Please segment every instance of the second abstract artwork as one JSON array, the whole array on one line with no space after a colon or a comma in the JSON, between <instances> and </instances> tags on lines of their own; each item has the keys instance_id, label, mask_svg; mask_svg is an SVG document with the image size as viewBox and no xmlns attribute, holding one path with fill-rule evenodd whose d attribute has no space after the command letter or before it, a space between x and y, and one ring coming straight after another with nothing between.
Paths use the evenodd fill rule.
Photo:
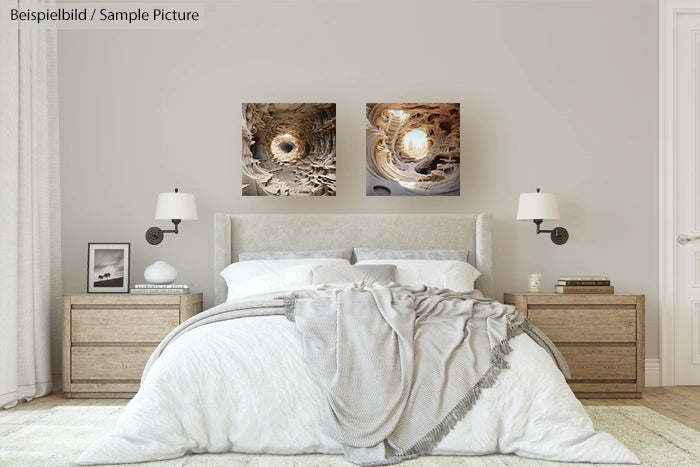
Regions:
<instances>
[{"instance_id":1,"label":"second abstract artwork","mask_svg":"<svg viewBox=\"0 0 700 467\"><path fill-rule=\"evenodd\" d=\"M367 161L366 194L370 196L453 195L458 197L460 190L460 103L443 104L439 103L368 103L366 107L366 155Z\"/></svg>"}]
</instances>

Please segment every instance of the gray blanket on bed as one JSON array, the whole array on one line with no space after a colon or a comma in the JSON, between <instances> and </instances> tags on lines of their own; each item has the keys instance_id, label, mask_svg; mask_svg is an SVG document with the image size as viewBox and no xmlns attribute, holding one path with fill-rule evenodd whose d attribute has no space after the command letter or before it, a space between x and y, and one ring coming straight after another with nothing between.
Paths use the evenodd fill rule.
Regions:
<instances>
[{"instance_id":1,"label":"gray blanket on bed","mask_svg":"<svg viewBox=\"0 0 700 467\"><path fill-rule=\"evenodd\" d=\"M494 384L499 372L508 366L504 358L510 350L508 339L524 331L550 353L564 374L568 377L566 362L548 338L510 305L504 305L478 295L426 288L414 289L392 284L390 286L370 285L341 289L328 286L317 291L259 296L225 303L194 316L171 332L153 352L143 372L142 382L167 346L182 335L201 326L234 319L259 316L284 315L294 322L303 340L305 359L325 395L323 430L342 444L350 462L367 465L389 464L427 453L459 422L477 400L482 390Z\"/></svg>"},{"instance_id":2,"label":"gray blanket on bed","mask_svg":"<svg viewBox=\"0 0 700 467\"><path fill-rule=\"evenodd\" d=\"M389 286L370 285L347 289L329 288L320 296L296 299L292 317L303 340L304 358L325 394L323 428L327 435L342 443L347 460L361 465L384 465L428 453L463 417L477 400L482 390L493 385L502 369L508 368L504 357L510 350L508 339L525 331L550 352L563 372L568 373L566 363L552 343L513 307L471 294L426 288L410 288L393 284Z\"/></svg>"}]
</instances>

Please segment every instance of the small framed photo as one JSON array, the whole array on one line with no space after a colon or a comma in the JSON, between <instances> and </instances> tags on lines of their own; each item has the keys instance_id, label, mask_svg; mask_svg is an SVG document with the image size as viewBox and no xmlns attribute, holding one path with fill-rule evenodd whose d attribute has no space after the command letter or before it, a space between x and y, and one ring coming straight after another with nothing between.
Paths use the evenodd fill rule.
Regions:
<instances>
[{"instance_id":1,"label":"small framed photo","mask_svg":"<svg viewBox=\"0 0 700 467\"><path fill-rule=\"evenodd\" d=\"M129 293L130 273L130 243L88 243L87 293Z\"/></svg>"}]
</instances>

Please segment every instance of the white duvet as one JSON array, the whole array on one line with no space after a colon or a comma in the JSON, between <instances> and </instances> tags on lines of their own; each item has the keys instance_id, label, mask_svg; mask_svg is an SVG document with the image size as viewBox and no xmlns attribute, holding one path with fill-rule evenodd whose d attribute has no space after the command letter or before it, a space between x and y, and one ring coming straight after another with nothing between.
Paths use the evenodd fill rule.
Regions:
<instances>
[{"instance_id":1,"label":"white duvet","mask_svg":"<svg viewBox=\"0 0 700 467\"><path fill-rule=\"evenodd\" d=\"M205 325L180 336L168 346L147 375L139 391L126 408L113 432L92 444L77 460L77 464L126 463L179 457L189 452L228 452L285 454L316 453L342 454L341 445L321 432L321 393L302 358L302 347L293 323L281 316L242 318ZM485 390L470 412L436 448L434 454L455 455L477 455L493 453L513 453L526 457L560 461L584 461L598 463L639 463L636 456L609 434L594 431L591 420L548 354L523 333L510 341L513 351L506 357L511 367L502 372L494 386Z\"/></svg>"}]
</instances>

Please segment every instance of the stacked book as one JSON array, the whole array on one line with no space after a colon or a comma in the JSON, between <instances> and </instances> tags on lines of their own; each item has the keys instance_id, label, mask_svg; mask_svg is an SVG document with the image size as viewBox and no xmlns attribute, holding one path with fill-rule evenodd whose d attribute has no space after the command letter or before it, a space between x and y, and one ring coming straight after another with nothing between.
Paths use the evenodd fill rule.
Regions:
<instances>
[{"instance_id":1,"label":"stacked book","mask_svg":"<svg viewBox=\"0 0 700 467\"><path fill-rule=\"evenodd\" d=\"M563 276L555 283L555 292L565 294L614 294L614 289L608 277L602 276Z\"/></svg>"},{"instance_id":2,"label":"stacked book","mask_svg":"<svg viewBox=\"0 0 700 467\"><path fill-rule=\"evenodd\" d=\"M186 294L190 293L190 285L165 284L163 285L157 284L136 284L131 290L131 294Z\"/></svg>"}]
</instances>

